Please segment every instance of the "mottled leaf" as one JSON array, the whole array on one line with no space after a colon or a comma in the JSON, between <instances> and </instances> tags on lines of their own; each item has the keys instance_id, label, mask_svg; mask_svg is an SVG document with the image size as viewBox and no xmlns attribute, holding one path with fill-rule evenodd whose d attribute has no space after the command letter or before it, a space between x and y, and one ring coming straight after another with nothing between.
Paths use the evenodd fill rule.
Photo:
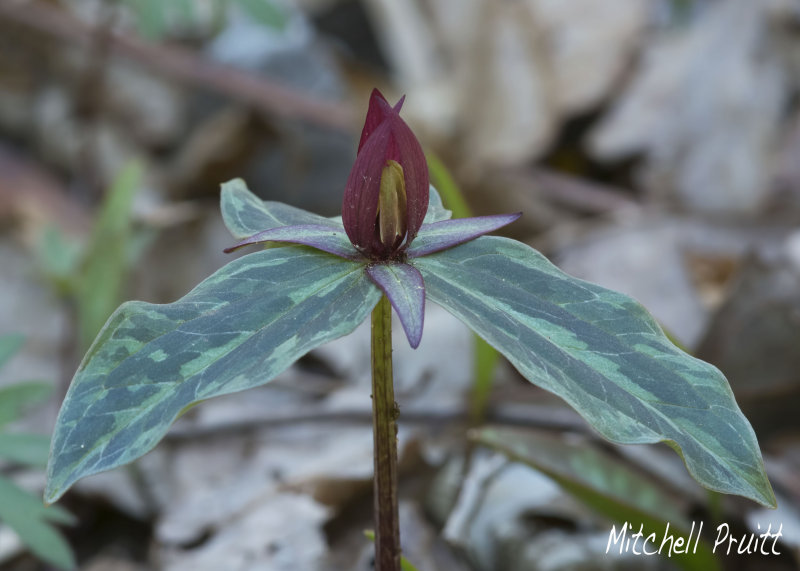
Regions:
<instances>
[{"instance_id":1,"label":"mottled leaf","mask_svg":"<svg viewBox=\"0 0 800 571\"><path fill-rule=\"evenodd\" d=\"M676 556L676 562L685 569L704 571L719 568L711 548L706 542L697 542L699 531L676 505L676 499L666 493L649 479L630 469L622 462L588 443L547 436L528 430L501 428L484 428L474 432L472 438L477 442L502 452L512 459L526 464L552 478L566 491L600 514L619 524L630 523L636 533L640 524L644 526L644 537L654 532L661 536L668 522L672 533L685 539L695 552L685 556ZM658 549L650 545L647 550Z\"/></svg>"},{"instance_id":2,"label":"mottled leaf","mask_svg":"<svg viewBox=\"0 0 800 571\"><path fill-rule=\"evenodd\" d=\"M282 226L305 225L319 225L328 226L344 231L341 222L323 217L279 202L264 201L250 191L242 179L234 179L222 185L221 198L221 209L224 222L227 228L236 239L242 240L262 231Z\"/></svg>"},{"instance_id":3,"label":"mottled leaf","mask_svg":"<svg viewBox=\"0 0 800 571\"><path fill-rule=\"evenodd\" d=\"M110 318L77 370L58 417L48 467L46 501L51 502L59 498L76 479L130 462L152 449L181 411L194 402L264 384L309 350L350 332L367 317L382 293L367 277L362 265L304 247L291 246L260 251L231 262L175 303L160 305L137 302L124 303Z\"/></svg>"},{"instance_id":4,"label":"mottled leaf","mask_svg":"<svg viewBox=\"0 0 800 571\"><path fill-rule=\"evenodd\" d=\"M474 333L473 356L473 377L470 401L471 419L474 425L482 424L488 407L490 394L493 386L495 369L499 359L499 353L480 336ZM462 191L445 165L433 154L428 153L427 157L432 183L440 192L442 199L452 211L452 216L456 218L466 218L474 216L465 199ZM425 223L432 223L436 220L430 220L426 217ZM446 220L449 216L441 219Z\"/></svg>"},{"instance_id":5,"label":"mottled leaf","mask_svg":"<svg viewBox=\"0 0 800 571\"><path fill-rule=\"evenodd\" d=\"M22 541L38 557L62 569L75 569L75 562L70 547L54 527L52 523L69 524L73 522L73 516L58 506L45 507L39 498L20 488L5 477L0 476L0 520L10 526L19 536Z\"/></svg>"},{"instance_id":6,"label":"mottled leaf","mask_svg":"<svg viewBox=\"0 0 800 571\"><path fill-rule=\"evenodd\" d=\"M425 289L423 280L419 270L408 264L387 262L367 266L367 274L372 280L385 294L394 308L400 320L412 348L418 347L423 333L425 298Z\"/></svg>"},{"instance_id":7,"label":"mottled leaf","mask_svg":"<svg viewBox=\"0 0 800 571\"><path fill-rule=\"evenodd\" d=\"M357 261L364 260L363 256L355 249L343 229L320 225L301 225L297 226L283 226L274 228L257 233L224 250L229 253L246 246L270 241L306 245L339 256Z\"/></svg>"},{"instance_id":8,"label":"mottled leaf","mask_svg":"<svg viewBox=\"0 0 800 571\"><path fill-rule=\"evenodd\" d=\"M444 207L441 197L437 190L431 185L429 188L429 206L422 224L430 224L444 220L450 219L452 216L452 212Z\"/></svg>"},{"instance_id":9,"label":"mottled leaf","mask_svg":"<svg viewBox=\"0 0 800 571\"><path fill-rule=\"evenodd\" d=\"M341 217L326 218L279 202L264 201L250 191L242 179L234 179L222 185L221 198L221 209L225 225L236 239L242 240L262 231L282 226L303 225L324 225L344 231ZM443 207L441 198L432 185L429 189L429 206L423 223L427 224L451 218L451 212Z\"/></svg>"},{"instance_id":10,"label":"mottled leaf","mask_svg":"<svg viewBox=\"0 0 800 571\"><path fill-rule=\"evenodd\" d=\"M409 257L413 258L428 255L455 246L496 230L519 219L521 213L507 214L445 220L422 226L416 238L412 243L407 252Z\"/></svg>"},{"instance_id":11,"label":"mottled leaf","mask_svg":"<svg viewBox=\"0 0 800 571\"><path fill-rule=\"evenodd\" d=\"M443 306L466 323L504 355L528 380L562 397L605 437L620 444L666 442L680 453L691 475L709 489L743 496L772 507L776 499L768 482L755 434L738 407L725 377L713 366L688 355L670 343L654 320L641 305L629 297L565 275L532 248L515 241L496 237L482 237L455 248L415 260L415 265L423 274L429 299Z\"/></svg>"}]
</instances>

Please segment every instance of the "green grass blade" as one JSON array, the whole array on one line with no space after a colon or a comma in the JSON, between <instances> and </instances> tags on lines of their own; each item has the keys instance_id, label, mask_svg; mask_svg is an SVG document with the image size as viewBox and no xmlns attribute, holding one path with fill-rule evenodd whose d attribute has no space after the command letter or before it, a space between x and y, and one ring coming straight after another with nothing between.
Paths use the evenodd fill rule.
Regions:
<instances>
[{"instance_id":1,"label":"green grass blade","mask_svg":"<svg viewBox=\"0 0 800 571\"><path fill-rule=\"evenodd\" d=\"M75 569L75 561L70 547L57 530L53 527L52 523L72 523L73 517L57 506L45 507L39 498L20 488L5 477L0 476L0 520L9 525L19 536L22 541L38 557L61 569Z\"/></svg>"},{"instance_id":2,"label":"green grass blade","mask_svg":"<svg viewBox=\"0 0 800 571\"><path fill-rule=\"evenodd\" d=\"M0 458L19 464L43 468L46 466L49 450L50 442L50 438L44 435L24 433L0 433Z\"/></svg>"},{"instance_id":3,"label":"green grass blade","mask_svg":"<svg viewBox=\"0 0 800 571\"><path fill-rule=\"evenodd\" d=\"M50 384L29 381L5 386L0 389L0 427L19 418L20 418L26 409L44 401L51 395L53 388Z\"/></svg>"},{"instance_id":4,"label":"green grass blade","mask_svg":"<svg viewBox=\"0 0 800 571\"><path fill-rule=\"evenodd\" d=\"M142 174L142 166L136 162L130 162L120 173L106 195L92 233L86 252L85 265L79 276L76 295L78 307L79 334L83 348L87 348L111 313L122 301L126 280L128 264L128 250L132 234L131 213L134 195L138 189Z\"/></svg>"}]
</instances>

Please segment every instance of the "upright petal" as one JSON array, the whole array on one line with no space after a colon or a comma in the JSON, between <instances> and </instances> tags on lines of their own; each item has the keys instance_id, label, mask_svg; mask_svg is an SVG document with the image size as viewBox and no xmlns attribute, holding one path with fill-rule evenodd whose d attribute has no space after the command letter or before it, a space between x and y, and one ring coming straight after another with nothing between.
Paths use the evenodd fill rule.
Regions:
<instances>
[{"instance_id":1,"label":"upright petal","mask_svg":"<svg viewBox=\"0 0 800 571\"><path fill-rule=\"evenodd\" d=\"M428 205L429 179L426 160L420 144L407 124L400 118L399 113L403 98L393 108L378 91L374 89L359 145L359 151L346 185L343 204L342 217L346 232L352 243L363 253L372 259L383 260L398 257L416 235L423 221ZM402 169L405 195L405 224L399 225L405 228L405 235L402 240L386 244L382 240L378 226L378 208L382 174L389 161L394 161Z\"/></svg>"},{"instance_id":2,"label":"upright petal","mask_svg":"<svg viewBox=\"0 0 800 571\"><path fill-rule=\"evenodd\" d=\"M377 88L372 91L366 118L362 131L358 147L359 154L365 142L373 132L387 116L387 114L393 110L399 114L405 99L404 95L393 108L388 102L380 91Z\"/></svg>"},{"instance_id":3,"label":"upright petal","mask_svg":"<svg viewBox=\"0 0 800 571\"><path fill-rule=\"evenodd\" d=\"M429 175L426 158L419 142L414 134L405 122L396 113L391 117L393 141L397 148L397 157L388 157L398 162L404 170L407 199L408 233L406 241L406 246L413 240L423 222L428 207L429 193Z\"/></svg>"},{"instance_id":4,"label":"upright petal","mask_svg":"<svg viewBox=\"0 0 800 571\"><path fill-rule=\"evenodd\" d=\"M384 121L372 132L357 156L346 184L342 210L342 220L347 234L354 246L368 256L379 258L386 254L386 249L381 243L376 231L377 215L381 176L385 163L391 136L391 127L388 121Z\"/></svg>"}]
</instances>

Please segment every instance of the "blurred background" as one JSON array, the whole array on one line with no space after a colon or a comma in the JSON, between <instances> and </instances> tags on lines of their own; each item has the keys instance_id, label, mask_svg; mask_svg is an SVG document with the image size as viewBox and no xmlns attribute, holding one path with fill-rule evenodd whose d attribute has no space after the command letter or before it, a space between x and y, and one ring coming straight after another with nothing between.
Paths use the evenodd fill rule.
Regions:
<instances>
[{"instance_id":1,"label":"blurred background","mask_svg":"<svg viewBox=\"0 0 800 571\"><path fill-rule=\"evenodd\" d=\"M230 259L221 250L232 243L218 212L219 183L241 176L257 194L331 216L338 213L371 89L378 86L391 102L406 94L403 114L428 151L433 181L457 216L523 211L524 217L503 231L534 246L570 274L631 294L649 309L680 346L722 369L758 435L780 507L774 511L702 489L690 479L679 457L665 446L618 447L602 441L564 403L529 384L441 308L429 307L422 345L412 352L401 333L395 340L395 375L401 414L401 512L404 553L419 570L504 571L595 569L798 569L800 556L800 0L0 0L0 570L31 571L77 566L88 571L369 570L373 546L362 531L371 526L372 437L370 423L368 331L364 328L307 356L266 387L207 402L186 414L157 448L134 465L83 480L54 510L40 508L48 435L75 367L108 315L124 299L172 302ZM687 530L702 519L709 549L724 521L737 536L782 527L776 555L704 553L680 559L605 552L612 524L635 518Z\"/></svg>"}]
</instances>

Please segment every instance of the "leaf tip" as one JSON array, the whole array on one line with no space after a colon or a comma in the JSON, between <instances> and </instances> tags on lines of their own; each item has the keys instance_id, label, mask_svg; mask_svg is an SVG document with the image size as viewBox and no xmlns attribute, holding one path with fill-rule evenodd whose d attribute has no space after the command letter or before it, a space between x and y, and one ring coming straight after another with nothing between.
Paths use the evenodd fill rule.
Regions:
<instances>
[{"instance_id":1,"label":"leaf tip","mask_svg":"<svg viewBox=\"0 0 800 571\"><path fill-rule=\"evenodd\" d=\"M777 509L778 507L777 499L771 485L769 481L765 477L766 488L765 493L761 494L759 499L754 498L757 502L761 504L765 507L769 509Z\"/></svg>"},{"instance_id":2,"label":"leaf tip","mask_svg":"<svg viewBox=\"0 0 800 571\"><path fill-rule=\"evenodd\" d=\"M423 329L422 327L419 327L418 330L412 331L405 330L407 338L412 349L417 349L421 341Z\"/></svg>"},{"instance_id":3,"label":"leaf tip","mask_svg":"<svg viewBox=\"0 0 800 571\"><path fill-rule=\"evenodd\" d=\"M62 490L58 488L54 489L51 485L50 481L48 480L43 496L43 504L48 507L56 503L63 495L66 490Z\"/></svg>"}]
</instances>

